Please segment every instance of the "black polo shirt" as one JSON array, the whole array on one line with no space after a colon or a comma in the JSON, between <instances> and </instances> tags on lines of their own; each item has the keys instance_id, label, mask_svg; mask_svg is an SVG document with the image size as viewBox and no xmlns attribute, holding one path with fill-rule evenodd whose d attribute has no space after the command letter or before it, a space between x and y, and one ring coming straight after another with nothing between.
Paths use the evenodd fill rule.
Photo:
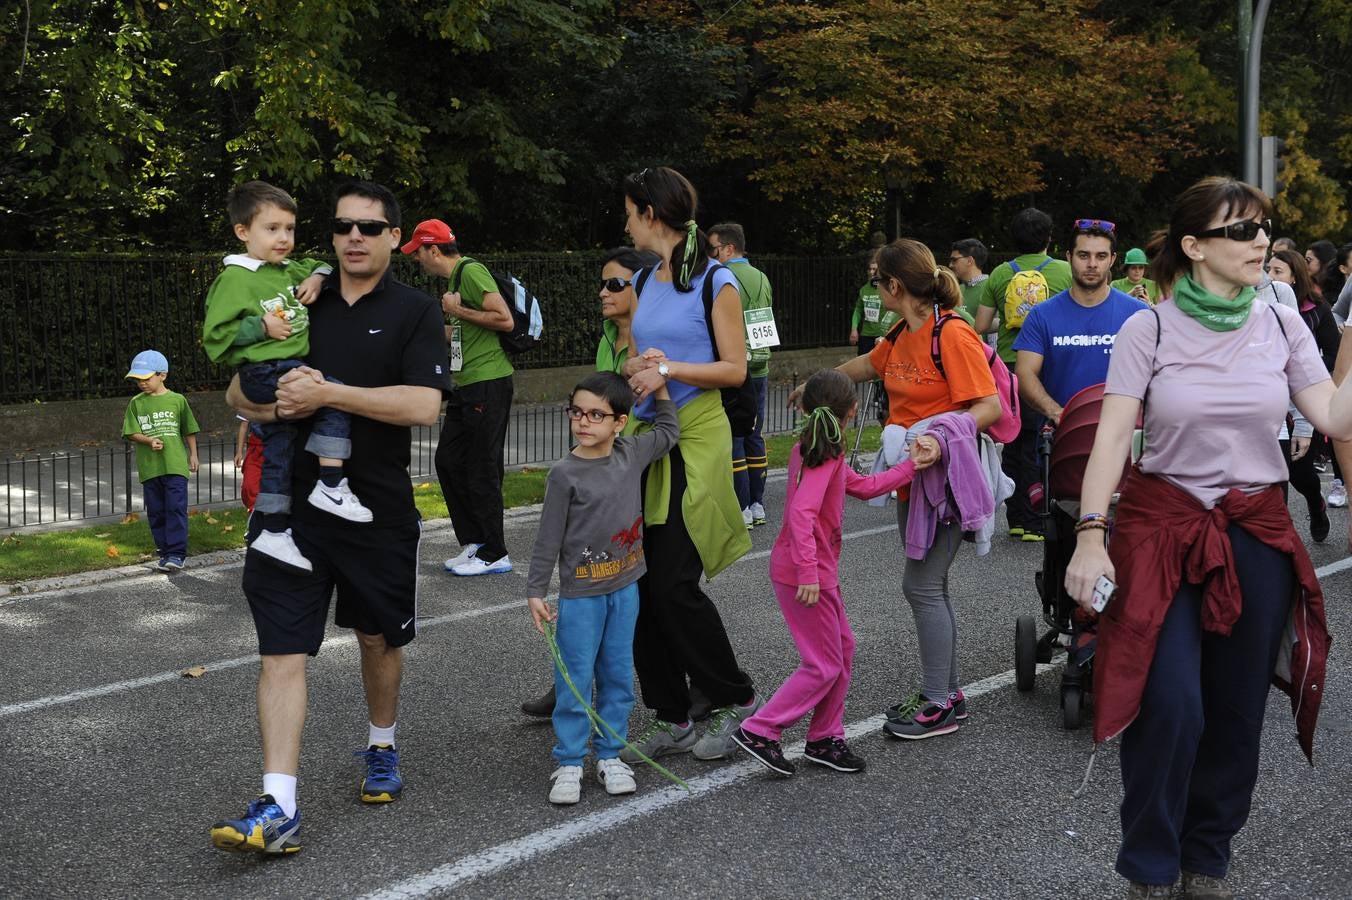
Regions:
<instances>
[{"instance_id":1,"label":"black polo shirt","mask_svg":"<svg viewBox=\"0 0 1352 900\"><path fill-rule=\"evenodd\" d=\"M309 306L310 338L309 365L349 385L361 387L404 385L431 387L446 392L450 387L443 316L439 304L429 295L396 281L387 270L375 287L351 306L340 295L338 270L327 278L317 299ZM374 516L374 525L398 525L417 519L409 474L411 429L350 414L352 454L343 467L352 489ZM315 510L307 500L318 478L318 458L303 449L310 427L306 424L295 449L292 515L299 520L339 527L370 528Z\"/></svg>"}]
</instances>

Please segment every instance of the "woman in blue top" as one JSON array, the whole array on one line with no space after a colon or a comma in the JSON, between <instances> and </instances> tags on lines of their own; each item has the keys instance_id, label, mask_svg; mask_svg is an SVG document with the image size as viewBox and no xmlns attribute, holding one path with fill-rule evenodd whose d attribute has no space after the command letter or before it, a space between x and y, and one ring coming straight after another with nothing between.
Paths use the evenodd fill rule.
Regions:
<instances>
[{"instance_id":1,"label":"woman in blue top","mask_svg":"<svg viewBox=\"0 0 1352 900\"><path fill-rule=\"evenodd\" d=\"M700 587L701 574L712 577L751 548L731 480L731 431L717 389L740 385L746 378L745 332L735 279L727 269L710 264L708 239L694 224L698 196L689 181L673 169L647 168L624 179L626 227L637 249L656 252L662 262L643 273L632 323L633 350L624 368L637 397L634 412L642 427L653 418L652 393L665 382L679 411L681 438L669 456L652 464L645 474L644 543L647 573L639 582L641 602L634 643L635 664L645 704L656 717L635 742L649 757L692 750L698 759L721 759L738 753L729 736L758 706L752 680L740 669L717 608ZM705 735L696 741L687 677L714 706ZM704 279L713 277L712 336L704 314Z\"/></svg>"}]
</instances>

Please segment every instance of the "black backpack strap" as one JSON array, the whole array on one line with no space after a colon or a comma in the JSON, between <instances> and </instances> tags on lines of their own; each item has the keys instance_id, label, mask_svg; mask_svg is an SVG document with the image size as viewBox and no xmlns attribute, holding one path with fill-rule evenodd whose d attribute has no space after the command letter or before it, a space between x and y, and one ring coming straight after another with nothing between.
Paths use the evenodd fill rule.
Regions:
<instances>
[{"instance_id":1,"label":"black backpack strap","mask_svg":"<svg viewBox=\"0 0 1352 900\"><path fill-rule=\"evenodd\" d=\"M471 257L462 257L461 261L455 268L452 274L450 289L450 293L458 293L462 275L465 268L474 261Z\"/></svg>"},{"instance_id":2,"label":"black backpack strap","mask_svg":"<svg viewBox=\"0 0 1352 900\"><path fill-rule=\"evenodd\" d=\"M1269 308L1273 315L1288 345L1288 350L1290 345L1290 340L1280 316L1276 311L1276 308L1274 304L1269 304ZM1157 347L1158 345L1158 337L1157 339Z\"/></svg>"},{"instance_id":3,"label":"black backpack strap","mask_svg":"<svg viewBox=\"0 0 1352 900\"><path fill-rule=\"evenodd\" d=\"M636 299L640 296L644 286L656 267L648 267L640 270L636 278L633 283Z\"/></svg>"},{"instance_id":4,"label":"black backpack strap","mask_svg":"<svg viewBox=\"0 0 1352 900\"><path fill-rule=\"evenodd\" d=\"M717 263L711 263L705 273L702 291L702 299L706 326L715 361L721 360L717 344L712 321L713 304L715 299L714 286L714 275L717 271L727 267Z\"/></svg>"},{"instance_id":5,"label":"black backpack strap","mask_svg":"<svg viewBox=\"0 0 1352 900\"><path fill-rule=\"evenodd\" d=\"M942 361L940 337L943 325L947 321L956 317L956 313L950 312L944 315L936 303L934 308L935 320L931 343L931 356L932 362L939 374L946 379L946 375Z\"/></svg>"}]
</instances>

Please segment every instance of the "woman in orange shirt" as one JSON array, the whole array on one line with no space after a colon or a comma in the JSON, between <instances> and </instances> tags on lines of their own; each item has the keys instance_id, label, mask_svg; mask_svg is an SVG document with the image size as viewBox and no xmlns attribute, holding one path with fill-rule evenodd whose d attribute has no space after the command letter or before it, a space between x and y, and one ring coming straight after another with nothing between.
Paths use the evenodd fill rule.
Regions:
<instances>
[{"instance_id":1,"label":"woman in orange shirt","mask_svg":"<svg viewBox=\"0 0 1352 900\"><path fill-rule=\"evenodd\" d=\"M935 368L931 353L936 311L947 317L962 301L959 281L951 270L937 265L931 250L916 240L900 239L878 251L876 283L884 309L900 314L901 322L869 352L836 367L856 383L882 378L890 403L887 423L909 428L924 419L947 412L968 411L980 431L997 421L1002 411L982 342L970 325L955 316L940 331L944 375ZM906 559L902 588L916 620L922 674L921 689L889 709L884 731L895 738L920 739L953 732L967 715L965 699L959 689L955 615L947 590L948 572L963 537L958 520L939 523L933 544L923 560ZM898 491L897 518L903 544L909 508L907 487Z\"/></svg>"}]
</instances>

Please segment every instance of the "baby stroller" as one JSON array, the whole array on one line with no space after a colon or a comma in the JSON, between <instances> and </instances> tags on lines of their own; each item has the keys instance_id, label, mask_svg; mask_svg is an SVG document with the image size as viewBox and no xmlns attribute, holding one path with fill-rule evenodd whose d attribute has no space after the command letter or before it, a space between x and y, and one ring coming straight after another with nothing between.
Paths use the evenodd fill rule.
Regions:
<instances>
[{"instance_id":1,"label":"baby stroller","mask_svg":"<svg viewBox=\"0 0 1352 900\"><path fill-rule=\"evenodd\" d=\"M1064 587L1065 574L1076 546L1075 526L1079 517L1079 499L1083 478L1096 433L1105 385L1099 384L1081 390L1068 401L1063 410L1060 425L1054 429L1048 422L1041 430L1039 445L1043 481L1030 490L1030 498L1042 517L1045 537L1042 569L1036 573L1035 583L1042 602L1044 622L1050 629L1039 639L1034 615L1017 617L1015 636L1015 672L1017 689L1027 691L1033 689L1037 663L1049 663L1056 651L1069 653L1061 684L1061 705L1065 730L1079 728L1092 695L1093 623L1085 618Z\"/></svg>"}]
</instances>

